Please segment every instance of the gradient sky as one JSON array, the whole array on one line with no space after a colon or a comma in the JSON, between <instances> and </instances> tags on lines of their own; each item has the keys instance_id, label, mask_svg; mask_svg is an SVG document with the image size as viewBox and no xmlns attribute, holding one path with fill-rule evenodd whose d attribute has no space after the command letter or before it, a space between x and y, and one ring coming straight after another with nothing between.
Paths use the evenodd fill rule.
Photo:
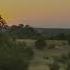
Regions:
<instances>
[{"instance_id":1,"label":"gradient sky","mask_svg":"<svg viewBox=\"0 0 70 70\"><path fill-rule=\"evenodd\" d=\"M9 25L12 24L20 24L18 23L28 24L35 27L59 27L64 28L62 27L69 28L70 26L70 0L0 0L0 13L6 20Z\"/></svg>"}]
</instances>

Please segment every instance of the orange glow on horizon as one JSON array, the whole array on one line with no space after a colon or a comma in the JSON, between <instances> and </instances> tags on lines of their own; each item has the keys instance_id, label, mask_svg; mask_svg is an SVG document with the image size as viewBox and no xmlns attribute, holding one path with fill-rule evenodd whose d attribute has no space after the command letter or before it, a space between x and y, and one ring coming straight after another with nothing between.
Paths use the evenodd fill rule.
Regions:
<instances>
[{"instance_id":1,"label":"orange glow on horizon","mask_svg":"<svg viewBox=\"0 0 70 70\"><path fill-rule=\"evenodd\" d=\"M69 18L70 20L70 0L0 0L0 14L5 18L9 25L10 24L14 24L23 23L30 24L36 26L37 25L41 27L43 26L47 25L46 26L50 24L50 26L53 25L57 25L58 21L60 25L61 22L65 27L64 23L65 24L67 24L63 22L67 22L68 26L70 22ZM41 22L42 26L39 25ZM44 22L44 24L43 22L42 24L41 21Z\"/></svg>"}]
</instances>

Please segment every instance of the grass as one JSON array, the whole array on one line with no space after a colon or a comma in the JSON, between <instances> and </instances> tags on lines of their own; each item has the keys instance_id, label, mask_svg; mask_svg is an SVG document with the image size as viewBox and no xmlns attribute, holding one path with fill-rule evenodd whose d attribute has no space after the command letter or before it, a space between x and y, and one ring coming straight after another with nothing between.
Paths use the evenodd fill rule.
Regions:
<instances>
[{"instance_id":1,"label":"grass","mask_svg":"<svg viewBox=\"0 0 70 70\"><path fill-rule=\"evenodd\" d=\"M29 69L30 70L50 70L48 68L48 64L53 62L52 57L55 56L59 56L64 53L65 53L69 52L66 50L66 52L58 51L60 50L57 51L53 50L41 51L37 50L39 51L35 50L35 53L34 58L31 63ZM50 58L48 59L44 58L46 57ZM52 51L52 52L51 53L51 51ZM59 54L59 52L60 52L60 53Z\"/></svg>"},{"instance_id":2,"label":"grass","mask_svg":"<svg viewBox=\"0 0 70 70\"><path fill-rule=\"evenodd\" d=\"M60 41L62 40L58 41L54 40L55 41L49 40L46 41L47 45L48 44L47 48L49 45L50 44L56 44L54 45L59 47L60 48L49 49L45 48L45 49L41 51L34 48L34 44L35 40L31 40L28 39L24 40L21 41L25 41L28 46L32 46L33 48L34 53L34 57L33 60L32 60L30 65L29 66L29 70L49 70L48 66L49 65L47 64L52 62L52 57L56 56L60 56L61 54L65 54L69 52L70 50L69 51L70 48L67 42L68 41ZM48 57L48 60L45 58ZM62 48L61 49L61 47L62 47Z\"/></svg>"},{"instance_id":3,"label":"grass","mask_svg":"<svg viewBox=\"0 0 70 70\"><path fill-rule=\"evenodd\" d=\"M70 46L69 46L67 41L59 40L60 41L54 40L46 40L47 45L45 49L43 50L39 50L34 48L34 42L37 40L24 39L26 40L17 40L19 43L20 41L23 42L24 41L28 46L32 46L34 52L34 56L30 64L28 69L31 70L49 70L48 65L48 64L53 62L52 58L55 56L55 57L59 57L63 54L65 54L69 52L70 50ZM47 49L47 47L52 46L53 45L56 47L52 49ZM63 70L62 68L61 70Z\"/></svg>"},{"instance_id":4,"label":"grass","mask_svg":"<svg viewBox=\"0 0 70 70\"><path fill-rule=\"evenodd\" d=\"M2 42L2 40L0 40L0 70L27 70L29 64L33 56L33 52L32 48L25 46L24 43L20 43L16 44L16 42L12 40L13 41L7 40L5 42L5 38Z\"/></svg>"}]
</instances>

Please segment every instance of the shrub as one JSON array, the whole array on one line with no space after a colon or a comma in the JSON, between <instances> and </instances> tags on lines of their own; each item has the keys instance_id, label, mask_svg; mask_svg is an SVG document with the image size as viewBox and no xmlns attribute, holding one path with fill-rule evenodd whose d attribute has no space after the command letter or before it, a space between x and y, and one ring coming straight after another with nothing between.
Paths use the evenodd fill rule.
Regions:
<instances>
[{"instance_id":1,"label":"shrub","mask_svg":"<svg viewBox=\"0 0 70 70\"><path fill-rule=\"evenodd\" d=\"M70 40L69 38L68 43L70 46Z\"/></svg>"},{"instance_id":2,"label":"shrub","mask_svg":"<svg viewBox=\"0 0 70 70\"><path fill-rule=\"evenodd\" d=\"M59 70L60 68L57 62L53 62L53 63L49 65L50 70Z\"/></svg>"},{"instance_id":3,"label":"shrub","mask_svg":"<svg viewBox=\"0 0 70 70\"><path fill-rule=\"evenodd\" d=\"M17 45L16 43L12 41L8 41L6 44L5 41L2 45L0 42L0 70L27 70L29 64L31 59L32 59L33 53L32 49L28 47L25 47L23 43L23 45L19 45L19 42Z\"/></svg>"},{"instance_id":4,"label":"shrub","mask_svg":"<svg viewBox=\"0 0 70 70\"><path fill-rule=\"evenodd\" d=\"M42 48L46 47L46 41L43 39L38 39L35 43L35 47L39 49L44 49Z\"/></svg>"},{"instance_id":5,"label":"shrub","mask_svg":"<svg viewBox=\"0 0 70 70\"><path fill-rule=\"evenodd\" d=\"M66 70L70 70L70 63L67 63L67 67Z\"/></svg>"}]
</instances>

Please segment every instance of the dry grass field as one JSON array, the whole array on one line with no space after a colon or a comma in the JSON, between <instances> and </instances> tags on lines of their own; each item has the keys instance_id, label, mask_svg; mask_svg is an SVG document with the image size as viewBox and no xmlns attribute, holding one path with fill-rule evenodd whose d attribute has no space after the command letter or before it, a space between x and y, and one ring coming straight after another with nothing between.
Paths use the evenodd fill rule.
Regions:
<instances>
[{"instance_id":1,"label":"dry grass field","mask_svg":"<svg viewBox=\"0 0 70 70\"><path fill-rule=\"evenodd\" d=\"M41 50L39 50L34 47L34 42L37 40L24 39L26 40L16 40L19 42L25 42L27 45L32 47L34 52L34 56L32 60L30 65L29 66L29 70L49 70L48 64L52 62L53 62L52 57L55 56L57 57L58 55L58 57L63 54L65 54L69 52L70 52L70 47L67 41L63 41L59 40L60 41L54 40L46 40L47 45L45 49ZM47 47L52 47L53 46L55 47L51 49ZM45 58L49 57L48 58L48 59ZM65 69L60 69L63 70Z\"/></svg>"}]
</instances>

